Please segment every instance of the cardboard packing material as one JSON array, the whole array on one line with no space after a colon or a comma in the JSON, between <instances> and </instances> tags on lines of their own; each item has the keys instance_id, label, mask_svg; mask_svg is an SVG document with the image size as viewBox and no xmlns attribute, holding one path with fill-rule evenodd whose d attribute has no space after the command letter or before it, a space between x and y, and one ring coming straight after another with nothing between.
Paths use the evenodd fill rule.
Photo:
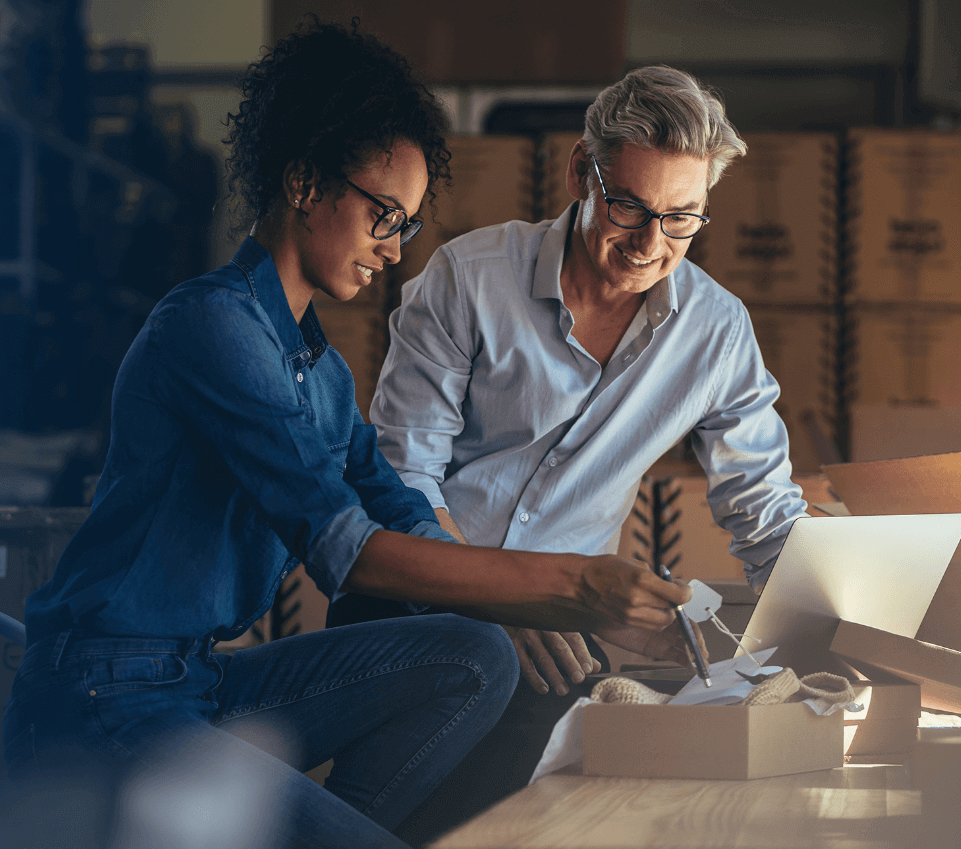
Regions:
<instances>
[{"instance_id":1,"label":"cardboard packing material","mask_svg":"<svg viewBox=\"0 0 961 849\"><path fill-rule=\"evenodd\" d=\"M935 455L961 451L961 405L901 404L880 404L851 404L850 409L850 445L852 461L857 462Z\"/></svg>"},{"instance_id":2,"label":"cardboard packing material","mask_svg":"<svg viewBox=\"0 0 961 849\"><path fill-rule=\"evenodd\" d=\"M961 510L961 452L948 454L825 466L824 471L841 500L853 515L931 514ZM961 606L961 552L956 551L914 636L919 640L961 651L961 618L957 615Z\"/></svg>"},{"instance_id":3,"label":"cardboard packing material","mask_svg":"<svg viewBox=\"0 0 961 849\"><path fill-rule=\"evenodd\" d=\"M844 711L844 737L846 762L855 762L862 755L864 762L878 762L903 763L916 738L921 710L920 686L916 683L897 680L884 681L854 681L855 701L864 708L860 711Z\"/></svg>"},{"instance_id":4,"label":"cardboard packing material","mask_svg":"<svg viewBox=\"0 0 961 849\"><path fill-rule=\"evenodd\" d=\"M955 236L961 226L961 207L957 200L961 192L961 133L931 130L860 129L848 133L846 172L847 237L850 275L846 282L847 296L856 302L898 302L909 301L948 304L961 304L961 242Z\"/></svg>"},{"instance_id":5,"label":"cardboard packing material","mask_svg":"<svg viewBox=\"0 0 961 849\"><path fill-rule=\"evenodd\" d=\"M885 673L919 684L922 707L956 713L961 709L961 652L866 626L842 620L838 625L831 646L831 651L851 664L856 670L869 677L884 677Z\"/></svg>"},{"instance_id":6,"label":"cardboard packing material","mask_svg":"<svg viewBox=\"0 0 961 849\"><path fill-rule=\"evenodd\" d=\"M897 306L859 306L851 310L854 346L850 368L853 400L860 404L948 406L961 404L961 370L957 369L958 341L961 336L961 309L954 307L921 306L904 304ZM961 272L955 286L961 293Z\"/></svg>"},{"instance_id":7,"label":"cardboard packing material","mask_svg":"<svg viewBox=\"0 0 961 849\"><path fill-rule=\"evenodd\" d=\"M761 706L647 705L605 703L587 705L583 712L584 774L647 778L728 779L742 780L834 768L843 765L843 711L820 717L802 703Z\"/></svg>"},{"instance_id":8,"label":"cardboard packing material","mask_svg":"<svg viewBox=\"0 0 961 849\"><path fill-rule=\"evenodd\" d=\"M454 238L479 228L514 220L532 220L534 204L534 144L529 138L506 136L455 136L447 139L452 156L450 164L453 186L450 194L441 189L437 193L435 214L426 196L418 215L425 223L421 231L402 251L402 257L391 276L402 285L421 272L437 248Z\"/></svg>"},{"instance_id":9,"label":"cardboard packing material","mask_svg":"<svg viewBox=\"0 0 961 849\"><path fill-rule=\"evenodd\" d=\"M749 153L733 162L710 194L711 222L697 238L696 262L720 284L747 302L774 304L829 304L833 296L837 274L838 190L838 137L828 133L758 133L744 133Z\"/></svg>"},{"instance_id":10,"label":"cardboard packing material","mask_svg":"<svg viewBox=\"0 0 961 849\"><path fill-rule=\"evenodd\" d=\"M821 441L832 439L832 421L839 406L835 398L835 351L836 321L829 308L814 306L792 308L750 305L750 316L765 365L777 381L781 390L775 409L787 427L790 443L790 457L795 474L817 473L824 462L831 462L833 451ZM799 351L808 352L806 356L798 356Z\"/></svg>"}]
</instances>

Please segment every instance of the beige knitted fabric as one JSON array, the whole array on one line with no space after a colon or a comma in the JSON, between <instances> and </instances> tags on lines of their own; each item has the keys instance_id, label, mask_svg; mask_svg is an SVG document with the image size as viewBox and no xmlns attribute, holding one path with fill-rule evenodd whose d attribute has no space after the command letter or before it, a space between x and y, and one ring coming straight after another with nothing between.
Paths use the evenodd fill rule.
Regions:
<instances>
[{"instance_id":1,"label":"beige knitted fabric","mask_svg":"<svg viewBox=\"0 0 961 849\"><path fill-rule=\"evenodd\" d=\"M802 698L819 698L833 703L846 704L855 700L855 695L851 682L841 676L824 672L819 673L812 673L801 678L798 696Z\"/></svg>"},{"instance_id":2,"label":"beige knitted fabric","mask_svg":"<svg viewBox=\"0 0 961 849\"><path fill-rule=\"evenodd\" d=\"M784 668L779 672L772 675L756 686L741 702L743 706L780 704L789 700L800 688L800 682L792 669Z\"/></svg>"},{"instance_id":3,"label":"beige knitted fabric","mask_svg":"<svg viewBox=\"0 0 961 849\"><path fill-rule=\"evenodd\" d=\"M639 682L620 677L610 677L602 680L595 685L591 693L591 699L600 702L613 702L637 704L663 704L669 701L671 697L666 694L659 693Z\"/></svg>"}]
</instances>

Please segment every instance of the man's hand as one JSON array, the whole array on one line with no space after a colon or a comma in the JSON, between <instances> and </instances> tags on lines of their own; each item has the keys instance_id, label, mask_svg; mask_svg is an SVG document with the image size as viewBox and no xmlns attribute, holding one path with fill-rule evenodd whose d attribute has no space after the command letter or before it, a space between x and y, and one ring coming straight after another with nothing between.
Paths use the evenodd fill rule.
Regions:
<instances>
[{"instance_id":1,"label":"man's hand","mask_svg":"<svg viewBox=\"0 0 961 849\"><path fill-rule=\"evenodd\" d=\"M521 673L538 693L547 694L552 686L557 695L565 695L570 691L564 676L577 684L582 682L587 674L601 671L601 664L590 655L585 641L578 632L557 632L504 626L514 645L519 660Z\"/></svg>"},{"instance_id":2,"label":"man's hand","mask_svg":"<svg viewBox=\"0 0 961 849\"><path fill-rule=\"evenodd\" d=\"M671 661L683 666L693 667L693 660L676 619L664 630L653 630L619 625L600 629L595 633L604 640L632 652L656 659ZM692 621L691 624L704 660L709 663L708 652L700 629L697 623Z\"/></svg>"}]
</instances>

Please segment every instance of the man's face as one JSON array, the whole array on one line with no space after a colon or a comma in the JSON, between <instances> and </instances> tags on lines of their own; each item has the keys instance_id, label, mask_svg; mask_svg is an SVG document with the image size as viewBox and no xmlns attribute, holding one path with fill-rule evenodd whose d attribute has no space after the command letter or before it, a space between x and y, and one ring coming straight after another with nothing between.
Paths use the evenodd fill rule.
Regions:
<instances>
[{"instance_id":1,"label":"man's face","mask_svg":"<svg viewBox=\"0 0 961 849\"><path fill-rule=\"evenodd\" d=\"M574 238L581 234L588 264L600 283L621 292L642 293L669 275L682 260L690 244L690 239L673 239L664 235L657 220L653 219L640 229L628 230L615 225L608 217L608 209L589 155L579 145L573 152L568 175L568 188L581 202ZM618 152L611 167L601 170L608 196L640 202L656 213L685 212L703 214L707 191L708 160L644 149L627 143Z\"/></svg>"}]
</instances>

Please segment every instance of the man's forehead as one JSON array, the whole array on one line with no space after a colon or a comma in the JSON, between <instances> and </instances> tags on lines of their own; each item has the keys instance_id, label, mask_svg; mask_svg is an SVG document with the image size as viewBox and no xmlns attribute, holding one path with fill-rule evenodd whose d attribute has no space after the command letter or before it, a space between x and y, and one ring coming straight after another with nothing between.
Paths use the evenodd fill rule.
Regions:
<instances>
[{"instance_id":1,"label":"man's forehead","mask_svg":"<svg viewBox=\"0 0 961 849\"><path fill-rule=\"evenodd\" d=\"M708 158L698 158L685 153L656 149L645 148L635 144L625 143L616 150L605 175L605 182L609 178L615 187L630 194L636 194L671 189L682 192L689 191L700 197L707 189L709 162Z\"/></svg>"}]
</instances>

